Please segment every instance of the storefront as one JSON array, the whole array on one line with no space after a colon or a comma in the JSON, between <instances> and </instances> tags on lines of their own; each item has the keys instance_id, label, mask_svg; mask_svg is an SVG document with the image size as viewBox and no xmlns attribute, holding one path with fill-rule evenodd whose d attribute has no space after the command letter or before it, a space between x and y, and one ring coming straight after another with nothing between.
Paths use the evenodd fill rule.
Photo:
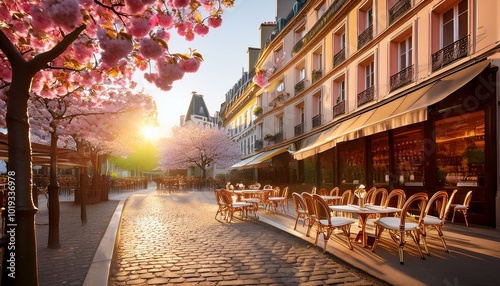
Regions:
<instances>
[{"instance_id":1,"label":"storefront","mask_svg":"<svg viewBox=\"0 0 500 286\"><path fill-rule=\"evenodd\" d=\"M497 67L489 67L489 62L483 62L463 69L394 100L366 111L333 126L318 136L317 140L294 154L305 174L314 174L303 181L315 180L318 187L331 188L338 185L342 190L353 189L360 184L390 189L401 188L409 195L422 191L432 194L436 191L443 189L450 193L455 189L459 189L454 201L462 202L467 191L472 190L473 194L468 217L469 223L495 227L495 204L497 185L497 150L496 133L497 127L496 116L496 79Z\"/></svg>"}]
</instances>

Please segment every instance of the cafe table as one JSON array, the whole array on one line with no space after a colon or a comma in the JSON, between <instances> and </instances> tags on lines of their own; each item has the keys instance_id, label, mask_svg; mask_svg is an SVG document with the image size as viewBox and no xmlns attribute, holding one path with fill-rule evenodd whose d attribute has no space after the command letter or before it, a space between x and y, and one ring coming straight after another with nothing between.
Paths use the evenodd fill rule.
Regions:
<instances>
[{"instance_id":1,"label":"cafe table","mask_svg":"<svg viewBox=\"0 0 500 286\"><path fill-rule=\"evenodd\" d=\"M342 197L343 196L338 196L332 195L334 196L328 195L319 196L322 198L330 205L332 205L336 204L336 202L340 201Z\"/></svg>"},{"instance_id":2,"label":"cafe table","mask_svg":"<svg viewBox=\"0 0 500 286\"><path fill-rule=\"evenodd\" d=\"M362 208L358 205L353 205L350 204L346 205L337 205L329 206L330 210L337 212L354 213L358 215L360 225L361 229L359 234L361 237L361 242L363 247L368 247L368 237L366 231L366 226L367 220L370 215L379 214L386 214L384 215L400 212L401 208L387 207L376 205L367 204Z\"/></svg>"}]
</instances>

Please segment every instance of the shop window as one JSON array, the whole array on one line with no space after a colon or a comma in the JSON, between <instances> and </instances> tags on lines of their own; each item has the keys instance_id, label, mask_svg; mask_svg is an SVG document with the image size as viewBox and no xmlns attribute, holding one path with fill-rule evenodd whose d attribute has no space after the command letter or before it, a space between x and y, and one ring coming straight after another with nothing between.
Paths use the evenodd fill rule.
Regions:
<instances>
[{"instance_id":1,"label":"shop window","mask_svg":"<svg viewBox=\"0 0 500 286\"><path fill-rule=\"evenodd\" d=\"M385 185L389 184L390 180L389 157L389 150L388 135L386 134L383 136L377 137L373 137L371 143L371 152L373 175L372 173L374 185Z\"/></svg>"},{"instance_id":2,"label":"shop window","mask_svg":"<svg viewBox=\"0 0 500 286\"><path fill-rule=\"evenodd\" d=\"M353 144L352 148L348 148L340 151L340 181L344 184L365 184L365 172L366 174L365 165L365 150L364 146L357 146L360 144Z\"/></svg>"},{"instance_id":3,"label":"shop window","mask_svg":"<svg viewBox=\"0 0 500 286\"><path fill-rule=\"evenodd\" d=\"M394 136L394 150L395 172L393 177L397 185L404 186L424 186L425 176L424 170L425 168L424 144L423 135L423 126L419 125L417 128L413 128L410 130L403 129L401 132L397 132Z\"/></svg>"},{"instance_id":4,"label":"shop window","mask_svg":"<svg viewBox=\"0 0 500 286\"><path fill-rule=\"evenodd\" d=\"M456 186L484 186L485 156L484 157L485 136L485 118L484 111L479 111L473 113L447 118L435 122L436 134L436 149L437 181L437 185Z\"/></svg>"},{"instance_id":5,"label":"shop window","mask_svg":"<svg viewBox=\"0 0 500 286\"><path fill-rule=\"evenodd\" d=\"M321 181L322 185L329 184L333 184L333 173L334 175L333 167L333 163L334 149L330 149L324 152L323 152L318 155L320 163L320 167Z\"/></svg>"},{"instance_id":6,"label":"shop window","mask_svg":"<svg viewBox=\"0 0 500 286\"><path fill-rule=\"evenodd\" d=\"M316 183L316 161L314 156L313 156L306 158L303 160L304 164L304 183Z\"/></svg>"}]
</instances>

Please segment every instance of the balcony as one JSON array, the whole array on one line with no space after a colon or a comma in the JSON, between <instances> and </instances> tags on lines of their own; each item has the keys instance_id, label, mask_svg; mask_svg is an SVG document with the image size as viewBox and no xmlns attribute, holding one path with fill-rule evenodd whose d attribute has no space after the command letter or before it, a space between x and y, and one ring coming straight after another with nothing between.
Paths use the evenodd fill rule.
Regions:
<instances>
[{"instance_id":1,"label":"balcony","mask_svg":"<svg viewBox=\"0 0 500 286\"><path fill-rule=\"evenodd\" d=\"M334 55L333 62L333 66L336 67L345 61L346 57L345 59L346 54L345 56L346 49L344 48L339 51L339 52Z\"/></svg>"},{"instance_id":2,"label":"balcony","mask_svg":"<svg viewBox=\"0 0 500 286\"><path fill-rule=\"evenodd\" d=\"M318 80L322 77L322 70L313 70L311 75L312 83L316 82Z\"/></svg>"},{"instance_id":3,"label":"balcony","mask_svg":"<svg viewBox=\"0 0 500 286\"><path fill-rule=\"evenodd\" d=\"M282 142L284 138L283 137L283 132L277 132L274 136L274 142L277 143Z\"/></svg>"},{"instance_id":4,"label":"balcony","mask_svg":"<svg viewBox=\"0 0 500 286\"><path fill-rule=\"evenodd\" d=\"M301 92L305 89L305 79L303 79L297 83L294 87L295 95L299 94Z\"/></svg>"},{"instance_id":5,"label":"balcony","mask_svg":"<svg viewBox=\"0 0 500 286\"><path fill-rule=\"evenodd\" d=\"M255 150L259 150L263 148L264 144L263 145L263 140L256 140L255 143Z\"/></svg>"},{"instance_id":6,"label":"balcony","mask_svg":"<svg viewBox=\"0 0 500 286\"><path fill-rule=\"evenodd\" d=\"M365 45L373 39L373 25L370 25L369 27L358 36L358 50L365 46Z\"/></svg>"},{"instance_id":7,"label":"balcony","mask_svg":"<svg viewBox=\"0 0 500 286\"><path fill-rule=\"evenodd\" d=\"M390 91L392 91L396 89L406 85L412 82L413 82L414 74L414 66L412 65L402 70L396 74L390 77Z\"/></svg>"},{"instance_id":8,"label":"balcony","mask_svg":"<svg viewBox=\"0 0 500 286\"><path fill-rule=\"evenodd\" d=\"M408 11L411 9L411 1L409 0L401 0L397 2L396 2L393 7L389 10L389 24L391 24L398 19Z\"/></svg>"},{"instance_id":9,"label":"balcony","mask_svg":"<svg viewBox=\"0 0 500 286\"><path fill-rule=\"evenodd\" d=\"M333 117L339 116L340 115L345 114L346 104L345 105L345 100L343 100L339 102L333 107Z\"/></svg>"},{"instance_id":10,"label":"balcony","mask_svg":"<svg viewBox=\"0 0 500 286\"><path fill-rule=\"evenodd\" d=\"M467 36L445 47L432 55L432 71L436 71L449 64L455 61L468 55L468 50L469 36Z\"/></svg>"},{"instance_id":11,"label":"balcony","mask_svg":"<svg viewBox=\"0 0 500 286\"><path fill-rule=\"evenodd\" d=\"M295 126L294 127L294 136L298 136L303 134L304 132L304 123L301 123Z\"/></svg>"},{"instance_id":12,"label":"balcony","mask_svg":"<svg viewBox=\"0 0 500 286\"><path fill-rule=\"evenodd\" d=\"M374 99L374 86L371 86L362 92L357 95L357 99L358 107Z\"/></svg>"},{"instance_id":13,"label":"balcony","mask_svg":"<svg viewBox=\"0 0 500 286\"><path fill-rule=\"evenodd\" d=\"M319 114L315 116L312 119L312 127L314 128L320 126L322 123L322 118L321 114Z\"/></svg>"}]
</instances>

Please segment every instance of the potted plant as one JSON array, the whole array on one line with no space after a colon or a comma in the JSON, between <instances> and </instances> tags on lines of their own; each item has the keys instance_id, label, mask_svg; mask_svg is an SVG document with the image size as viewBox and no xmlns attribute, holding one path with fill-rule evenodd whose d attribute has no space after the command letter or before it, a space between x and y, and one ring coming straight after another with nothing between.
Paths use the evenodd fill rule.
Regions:
<instances>
[{"instance_id":1,"label":"potted plant","mask_svg":"<svg viewBox=\"0 0 500 286\"><path fill-rule=\"evenodd\" d=\"M314 82L322 77L322 70L313 70L312 73L312 82Z\"/></svg>"},{"instance_id":2,"label":"potted plant","mask_svg":"<svg viewBox=\"0 0 500 286\"><path fill-rule=\"evenodd\" d=\"M304 80L302 80L298 82L294 87L295 94L299 94L298 93L303 91L305 87L305 85Z\"/></svg>"},{"instance_id":3,"label":"potted plant","mask_svg":"<svg viewBox=\"0 0 500 286\"><path fill-rule=\"evenodd\" d=\"M268 141L273 141L274 139L274 135L272 134L267 134L264 136L264 140L270 142Z\"/></svg>"},{"instance_id":4,"label":"potted plant","mask_svg":"<svg viewBox=\"0 0 500 286\"><path fill-rule=\"evenodd\" d=\"M253 110L253 114L256 116L257 116L261 115L263 111L262 107L258 106L255 106Z\"/></svg>"}]
</instances>

